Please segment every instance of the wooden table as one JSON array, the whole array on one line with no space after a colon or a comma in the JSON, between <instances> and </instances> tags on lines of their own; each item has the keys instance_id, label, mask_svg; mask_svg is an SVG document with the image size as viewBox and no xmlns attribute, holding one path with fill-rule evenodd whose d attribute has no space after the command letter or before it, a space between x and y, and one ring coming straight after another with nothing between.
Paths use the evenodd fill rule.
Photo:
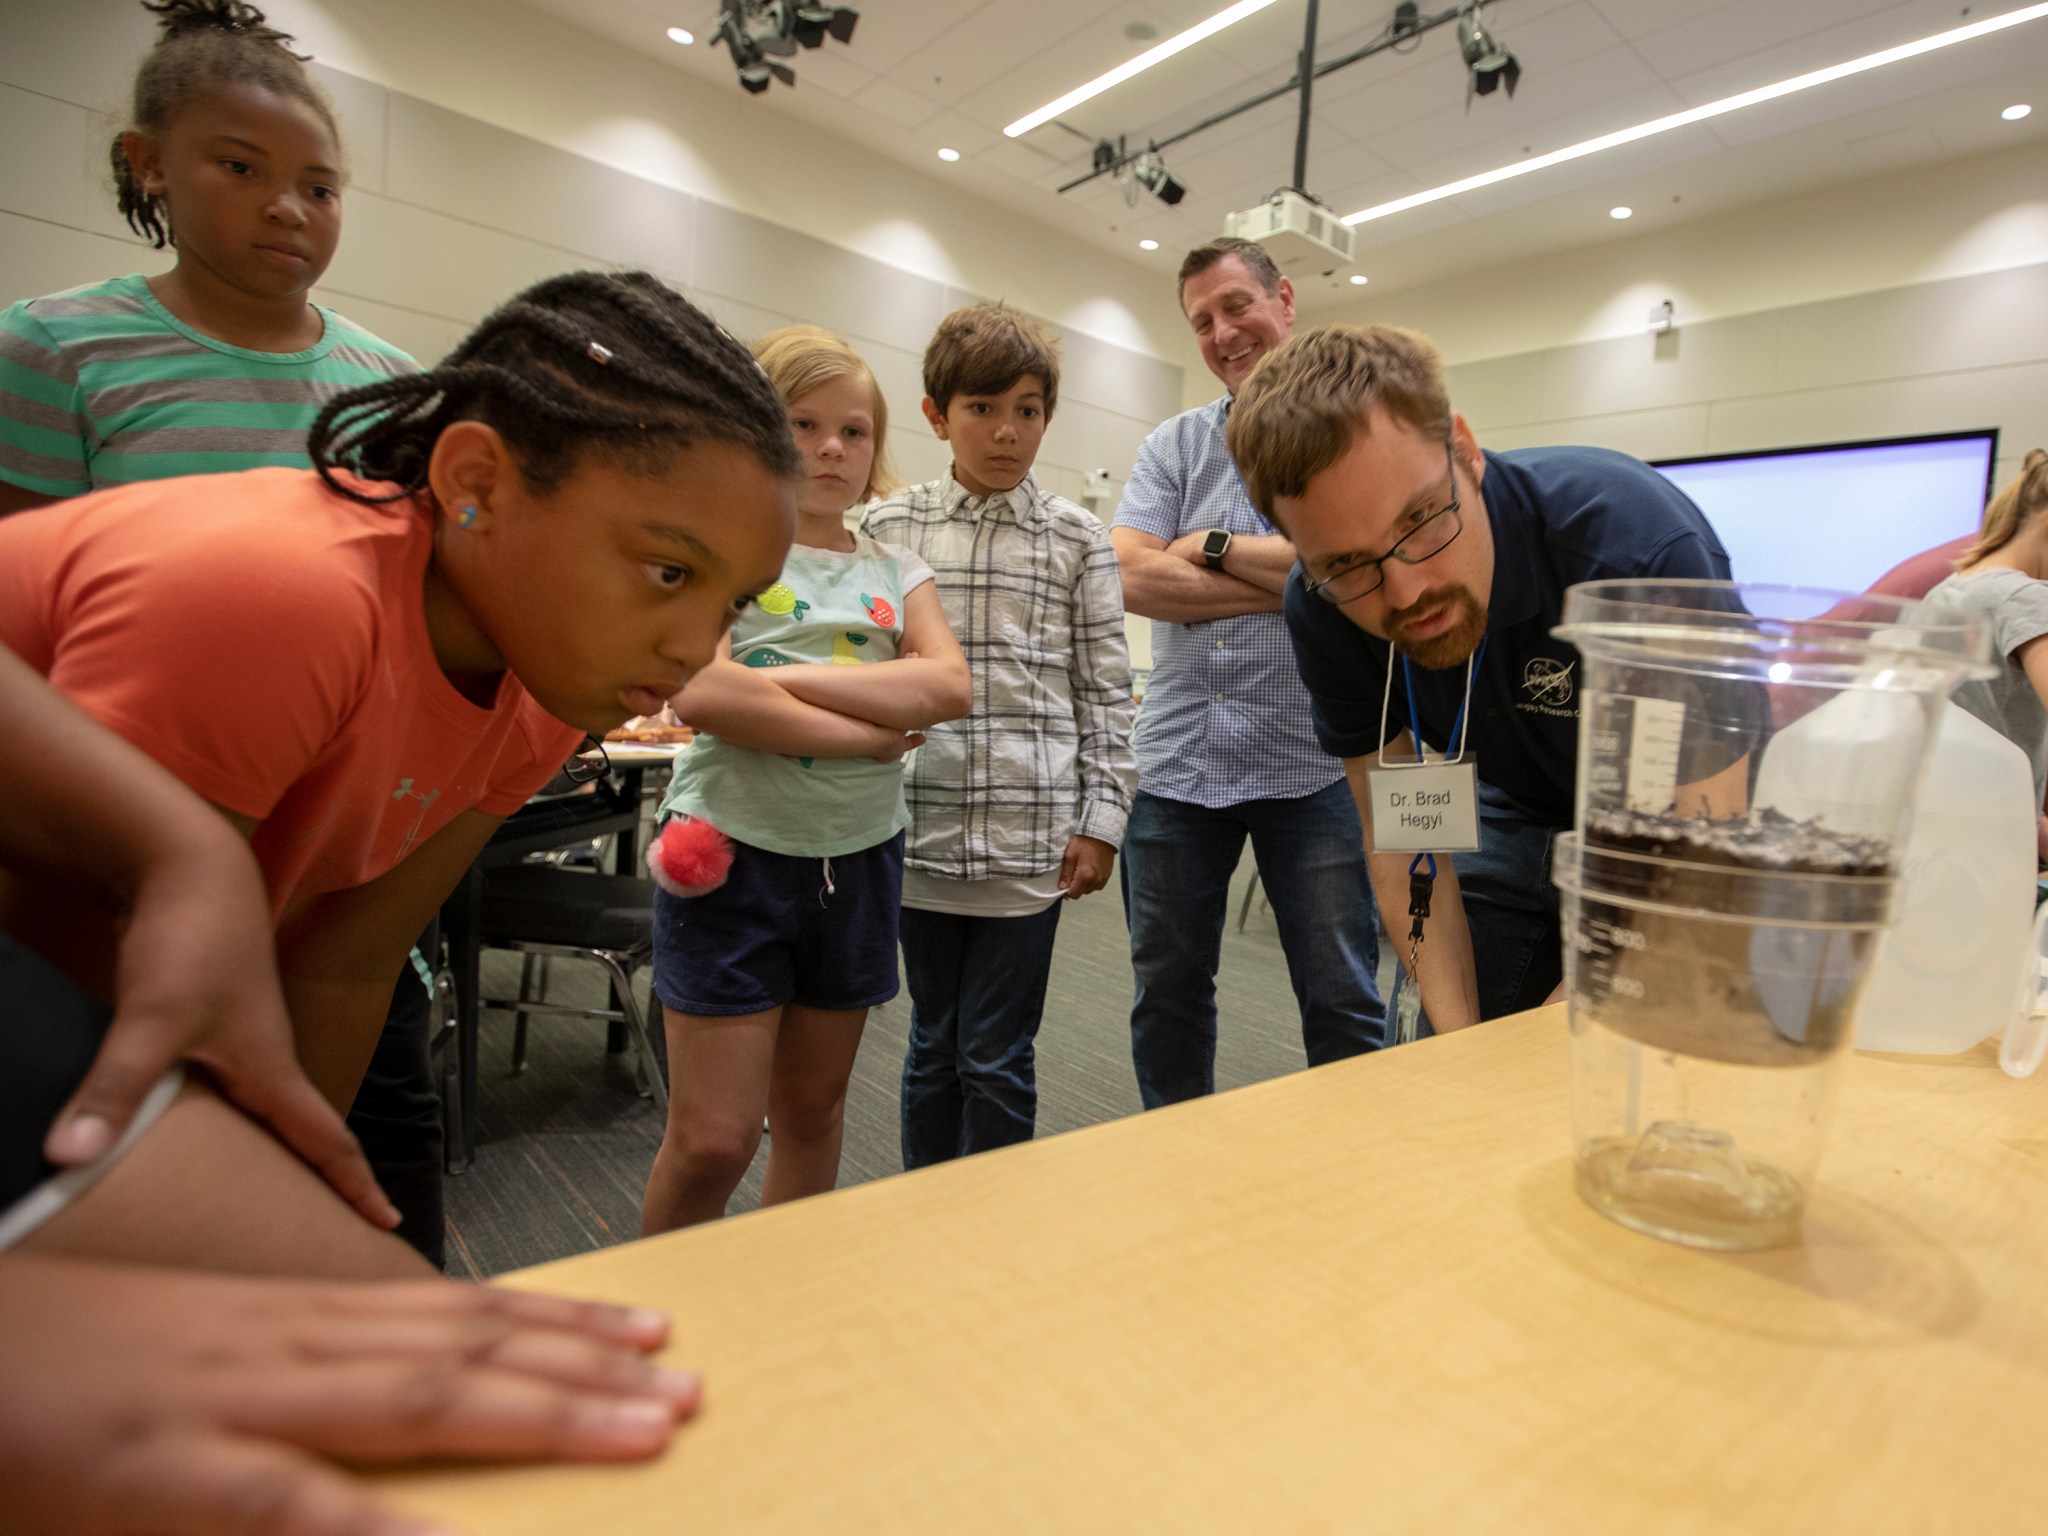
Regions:
<instances>
[{"instance_id":1,"label":"wooden table","mask_svg":"<svg viewBox=\"0 0 2048 1536\"><path fill-rule=\"evenodd\" d=\"M707 1372L707 1409L662 1462L643 1468L412 1474L389 1483L399 1502L477 1536L671 1533L1355 1533L1712 1533L2030 1533L2048 1530L2048 1082L2004 1078L1987 1047L1958 1058L1860 1057L1851 1065L1804 1246L1760 1255L1719 1255L1672 1247L1608 1223L1575 1198L1568 1169L1562 1009L1553 1008L1179 1107L521 1273L515 1284L669 1307L677 1318L674 1358Z\"/></svg>"}]
</instances>

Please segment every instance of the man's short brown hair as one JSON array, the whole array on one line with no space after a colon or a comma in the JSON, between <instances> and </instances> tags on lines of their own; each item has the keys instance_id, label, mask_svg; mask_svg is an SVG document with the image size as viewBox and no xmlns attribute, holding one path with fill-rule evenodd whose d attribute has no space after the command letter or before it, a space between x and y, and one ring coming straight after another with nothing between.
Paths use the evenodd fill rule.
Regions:
<instances>
[{"instance_id":1,"label":"man's short brown hair","mask_svg":"<svg viewBox=\"0 0 2048 1536\"><path fill-rule=\"evenodd\" d=\"M1060 362L1057 338L1034 320L1004 303L983 303L956 310L942 319L923 356L923 381L926 394L942 414L957 395L1001 395L1026 375L1037 375L1043 386L1045 411L1049 419L1057 402Z\"/></svg>"},{"instance_id":2,"label":"man's short brown hair","mask_svg":"<svg viewBox=\"0 0 2048 1536\"><path fill-rule=\"evenodd\" d=\"M1311 480L1343 455L1377 403L1430 439L1449 442L1453 423L1440 354L1426 335L1393 327L1331 325L1296 334L1263 359L1239 390L1229 416L1225 440L1257 510L1271 522L1277 497L1301 497Z\"/></svg>"},{"instance_id":3,"label":"man's short brown hair","mask_svg":"<svg viewBox=\"0 0 2048 1536\"><path fill-rule=\"evenodd\" d=\"M1276 294L1283 276L1264 247L1252 241L1225 236L1190 250L1184 258L1179 271L1177 283L1177 298L1183 294L1187 280L1233 256L1239 257L1248 272L1269 296Z\"/></svg>"}]
</instances>

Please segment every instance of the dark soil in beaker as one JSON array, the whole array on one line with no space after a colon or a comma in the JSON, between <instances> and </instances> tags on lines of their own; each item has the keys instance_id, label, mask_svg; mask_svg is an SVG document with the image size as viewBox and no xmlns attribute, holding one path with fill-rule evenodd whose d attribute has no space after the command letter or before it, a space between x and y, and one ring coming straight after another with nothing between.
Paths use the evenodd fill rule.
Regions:
<instances>
[{"instance_id":1,"label":"dark soil in beaker","mask_svg":"<svg viewBox=\"0 0 2048 1536\"><path fill-rule=\"evenodd\" d=\"M1882 877L1893 871L1894 847L1885 840L1838 833L1770 811L1732 821L1589 809L1584 828L1586 852L1576 931L1566 934L1578 953L1574 989L1602 1025L1647 1046L1725 1062L1759 1066L1811 1066L1844 1046L1886 913L1890 889L1881 879L1771 879L1758 876ZM1601 850L1652 855L1657 864L1599 858Z\"/></svg>"},{"instance_id":2,"label":"dark soil in beaker","mask_svg":"<svg viewBox=\"0 0 2048 1536\"><path fill-rule=\"evenodd\" d=\"M1885 839L1832 832L1816 821L1794 819L1768 807L1751 817L1717 820L1701 815L1687 817L1590 807L1585 814L1584 841L1589 848L1607 848L1708 865L1774 872L1878 877L1892 872L1894 846Z\"/></svg>"}]
</instances>

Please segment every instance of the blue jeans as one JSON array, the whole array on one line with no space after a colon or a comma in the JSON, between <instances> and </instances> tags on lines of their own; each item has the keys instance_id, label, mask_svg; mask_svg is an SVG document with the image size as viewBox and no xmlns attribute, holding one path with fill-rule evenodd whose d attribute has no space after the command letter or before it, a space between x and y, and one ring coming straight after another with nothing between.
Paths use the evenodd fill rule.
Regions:
<instances>
[{"instance_id":1,"label":"blue jeans","mask_svg":"<svg viewBox=\"0 0 2048 1536\"><path fill-rule=\"evenodd\" d=\"M1316 794L1300 798L1252 800L1219 810L1139 792L1124 841L1121 876L1135 975L1131 1044L1141 1098L1148 1109L1213 1093L1217 1022L1214 985L1232 881L1247 835L1275 918L1300 1014L1308 1063L1313 1066L1375 1050L1385 1041L1385 1010L1376 985L1379 937L1356 808L1344 780Z\"/></svg>"},{"instance_id":2,"label":"blue jeans","mask_svg":"<svg viewBox=\"0 0 2048 1536\"><path fill-rule=\"evenodd\" d=\"M1559 893L1550 880L1552 848L1558 827L1535 817L1483 780L1479 785L1481 849L1452 855L1472 940L1481 1019L1492 1019L1541 1005L1563 977ZM1406 956L1405 931L1399 938L1397 955ZM1420 1032L1429 1033L1425 1016Z\"/></svg>"},{"instance_id":3,"label":"blue jeans","mask_svg":"<svg viewBox=\"0 0 2048 1536\"><path fill-rule=\"evenodd\" d=\"M1035 1037L1040 1025L1062 899L1038 914L1020 917L971 917L907 908L901 912L901 941L912 1012L901 1094L902 1156L907 1170L1031 1139L1036 1124Z\"/></svg>"}]
</instances>

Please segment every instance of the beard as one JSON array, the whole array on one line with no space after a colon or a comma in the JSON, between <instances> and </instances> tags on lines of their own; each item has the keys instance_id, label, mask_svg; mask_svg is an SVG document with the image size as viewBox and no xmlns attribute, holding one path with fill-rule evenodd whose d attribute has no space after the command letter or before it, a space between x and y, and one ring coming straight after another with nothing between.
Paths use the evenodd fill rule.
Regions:
<instances>
[{"instance_id":1,"label":"beard","mask_svg":"<svg viewBox=\"0 0 2048 1536\"><path fill-rule=\"evenodd\" d=\"M1484 606L1465 588L1457 587L1429 595L1409 608L1388 612L1386 619L1387 636L1393 649L1425 669L1438 670L1461 664L1472 656L1485 632L1487 614ZM1412 619L1435 617L1448 602L1456 611L1450 626L1441 632L1422 639L1405 638L1402 631Z\"/></svg>"}]
</instances>

